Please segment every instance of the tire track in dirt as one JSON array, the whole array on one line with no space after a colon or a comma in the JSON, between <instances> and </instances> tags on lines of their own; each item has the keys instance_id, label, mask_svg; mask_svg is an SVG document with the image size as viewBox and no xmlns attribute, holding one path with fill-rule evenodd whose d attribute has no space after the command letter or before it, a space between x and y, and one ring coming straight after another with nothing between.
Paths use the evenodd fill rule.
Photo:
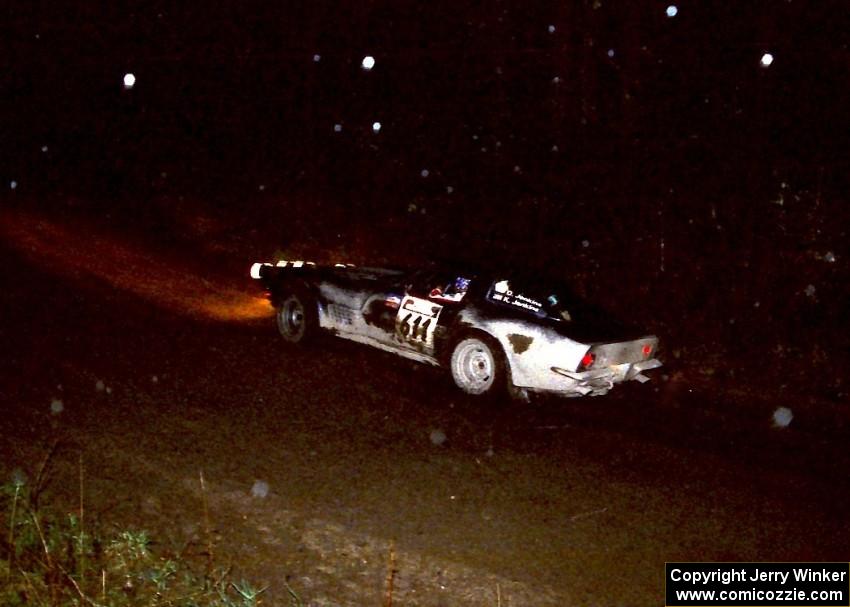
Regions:
<instances>
[{"instance_id":1,"label":"tire track in dirt","mask_svg":"<svg viewBox=\"0 0 850 607\"><path fill-rule=\"evenodd\" d=\"M460 605L473 607L481 605L569 605L572 601L548 588L535 587L451 560L408 549L392 540L353 530L341 524L321 518L307 516L288 510L281 499L269 496L260 501L245 492L209 489L208 500L219 516L225 512L228 519L241 520L256 532L268 552L277 553L279 561L284 561L291 552L301 552L302 570L305 563L313 563L313 568L292 579L292 585L309 590L312 605L380 605L386 596L388 578L392 567L393 600L405 605ZM197 481L185 479L183 485L197 499L202 499Z\"/></svg>"}]
</instances>

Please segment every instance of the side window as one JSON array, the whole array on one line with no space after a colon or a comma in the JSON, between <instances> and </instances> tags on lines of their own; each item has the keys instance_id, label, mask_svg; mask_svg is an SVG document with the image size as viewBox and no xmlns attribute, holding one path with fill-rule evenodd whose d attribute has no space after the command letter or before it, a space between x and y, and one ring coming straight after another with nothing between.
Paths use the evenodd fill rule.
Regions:
<instances>
[{"instance_id":1,"label":"side window","mask_svg":"<svg viewBox=\"0 0 850 607\"><path fill-rule=\"evenodd\" d=\"M449 277L448 275L435 279L428 293L428 298L436 301L452 303L460 302L465 296L469 288L470 279L460 276Z\"/></svg>"},{"instance_id":2,"label":"side window","mask_svg":"<svg viewBox=\"0 0 850 607\"><path fill-rule=\"evenodd\" d=\"M545 316L544 303L533 297L529 296L521 291L508 280L501 280L493 283L488 293L487 298L492 301L501 304L506 305L519 310L526 311L538 316Z\"/></svg>"}]
</instances>

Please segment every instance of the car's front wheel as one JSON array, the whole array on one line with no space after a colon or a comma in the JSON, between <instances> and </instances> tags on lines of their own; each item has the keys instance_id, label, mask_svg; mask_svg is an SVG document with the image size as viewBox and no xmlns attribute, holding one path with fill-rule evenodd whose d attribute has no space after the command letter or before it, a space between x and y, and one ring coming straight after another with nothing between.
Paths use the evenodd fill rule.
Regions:
<instances>
[{"instance_id":1,"label":"car's front wheel","mask_svg":"<svg viewBox=\"0 0 850 607\"><path fill-rule=\"evenodd\" d=\"M472 336L461 340L454 347L450 361L450 368L453 380L456 386L468 394L478 396L491 395L503 392L507 386L506 369L501 350L493 341L482 336Z\"/></svg>"},{"instance_id":2,"label":"car's front wheel","mask_svg":"<svg viewBox=\"0 0 850 607\"><path fill-rule=\"evenodd\" d=\"M282 301L277 309L276 317L278 329L284 340L290 343L302 343L312 338L316 330L316 312L315 307L308 296L300 293L289 293Z\"/></svg>"}]
</instances>

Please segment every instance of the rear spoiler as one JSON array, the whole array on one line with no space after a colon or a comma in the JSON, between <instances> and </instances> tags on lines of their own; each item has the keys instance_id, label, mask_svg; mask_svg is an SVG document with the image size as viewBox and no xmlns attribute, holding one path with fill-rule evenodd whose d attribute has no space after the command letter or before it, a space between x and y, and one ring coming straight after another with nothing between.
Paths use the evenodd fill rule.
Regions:
<instances>
[{"instance_id":1,"label":"rear spoiler","mask_svg":"<svg viewBox=\"0 0 850 607\"><path fill-rule=\"evenodd\" d=\"M315 262L299 260L292 261L284 260L280 260L275 263L265 262L255 262L250 269L251 278L258 280L270 274L270 270L267 268L291 268L312 267L316 266Z\"/></svg>"},{"instance_id":2,"label":"rear spoiler","mask_svg":"<svg viewBox=\"0 0 850 607\"><path fill-rule=\"evenodd\" d=\"M287 260L280 260L274 263L268 262L255 262L251 267L249 273L252 278L258 280L270 275L282 268L314 268L318 267L316 263L311 261L295 260L291 261ZM335 263L332 267L345 269L357 267L353 264L347 263ZM276 270L268 270L273 267Z\"/></svg>"}]
</instances>

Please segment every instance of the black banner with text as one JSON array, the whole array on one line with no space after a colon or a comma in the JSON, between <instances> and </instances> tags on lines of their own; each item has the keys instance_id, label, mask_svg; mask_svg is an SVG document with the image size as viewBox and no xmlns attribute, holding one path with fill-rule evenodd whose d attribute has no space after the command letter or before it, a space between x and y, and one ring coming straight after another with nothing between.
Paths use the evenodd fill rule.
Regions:
<instances>
[{"instance_id":1,"label":"black banner with text","mask_svg":"<svg viewBox=\"0 0 850 607\"><path fill-rule=\"evenodd\" d=\"M696 607L709 606L761 607L784 606L817 607L850 606L850 565L846 563L667 563L665 581L666 607Z\"/></svg>"}]
</instances>

